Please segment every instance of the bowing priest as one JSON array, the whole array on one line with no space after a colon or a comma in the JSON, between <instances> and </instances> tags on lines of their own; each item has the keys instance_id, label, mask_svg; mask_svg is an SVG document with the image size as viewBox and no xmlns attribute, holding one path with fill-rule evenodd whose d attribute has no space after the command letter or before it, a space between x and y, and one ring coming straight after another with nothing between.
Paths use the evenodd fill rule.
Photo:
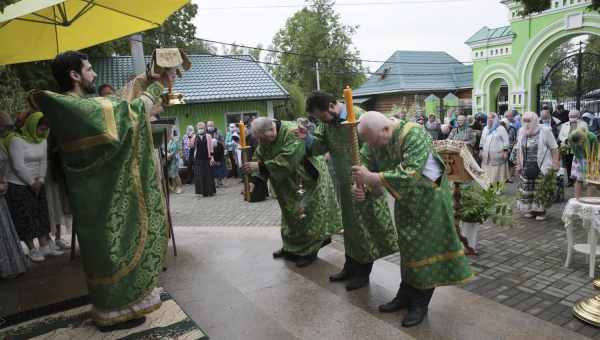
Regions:
<instances>
[{"instance_id":1,"label":"bowing priest","mask_svg":"<svg viewBox=\"0 0 600 340\"><path fill-rule=\"evenodd\" d=\"M330 94L321 92L315 92L307 99L307 112L319 121L314 133L308 134L306 129L300 127L297 131L297 136L304 139L307 153L311 156L329 153L334 170L338 188L344 229L344 244L346 260L342 270L338 273L330 276L331 282L348 281L345 288L349 291L367 286L374 261L397 252L397 236L385 195L378 193L369 193L363 202L354 201L352 190L353 183L351 170L352 164L352 129L343 124L347 119L346 107L342 105ZM355 107L355 112L360 113L360 109Z\"/></svg>"},{"instance_id":2,"label":"bowing priest","mask_svg":"<svg viewBox=\"0 0 600 340\"><path fill-rule=\"evenodd\" d=\"M377 192L387 190L395 199L395 213L399 248L401 256L401 284L396 297L390 302L379 307L381 312L392 312L408 308L402 324L405 328L420 324L428 312L428 306L433 294L435 287L458 284L470 279L473 275L454 227L452 199L443 161L433 148L431 137L424 128L416 124L404 121L393 122L380 113L372 111L362 115L358 128L359 135L365 142L361 151L364 166L353 166L352 176L359 185L354 191L357 201L365 200L365 191L359 188L365 185L370 191Z\"/></svg>"},{"instance_id":3,"label":"bowing priest","mask_svg":"<svg viewBox=\"0 0 600 340\"><path fill-rule=\"evenodd\" d=\"M292 122L276 121L269 118L261 117L254 120L251 125L251 132L258 142L258 146L254 154L255 161L246 163L241 167L244 173L259 172L263 178L268 178L272 183L282 214L281 234L283 245L281 249L273 253L273 258L284 258L295 263L299 267L308 266L316 260L319 249L331 242L331 235L342 229L341 215L338 206L332 180L323 157L308 156L305 151L304 142L296 137L293 132L298 125Z\"/></svg>"}]
</instances>

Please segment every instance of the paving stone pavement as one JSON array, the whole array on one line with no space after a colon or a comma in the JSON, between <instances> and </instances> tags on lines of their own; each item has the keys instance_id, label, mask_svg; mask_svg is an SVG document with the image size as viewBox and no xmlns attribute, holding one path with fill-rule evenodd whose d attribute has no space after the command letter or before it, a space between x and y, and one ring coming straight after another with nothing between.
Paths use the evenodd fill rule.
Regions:
<instances>
[{"instance_id":1,"label":"paving stone pavement","mask_svg":"<svg viewBox=\"0 0 600 340\"><path fill-rule=\"evenodd\" d=\"M547 221L538 221L522 218L515 212L515 227L498 227L491 225L484 225L479 234L479 255L469 259L477 277L461 288L569 329L591 338L600 339L600 329L581 322L572 315L572 307L577 301L600 293L593 288L592 281L588 276L588 266L584 255L575 253L570 268L563 268L566 257L566 235L561 219L564 204L555 204L549 211ZM226 180L226 187L217 189L217 195L213 197L196 197L193 186L185 186L183 194L171 196L171 208L174 225L196 227L220 226L225 227L241 226L254 227L268 227L279 226L281 215L275 199L268 199L264 202L254 203L244 202L241 193L242 187L238 180ZM581 228L577 228L575 235L576 242L586 242L586 232ZM507 195L516 196L516 184L509 184L505 191ZM384 259L397 264L400 262L400 254L394 254ZM567 197L572 197L572 190L567 190Z\"/></svg>"},{"instance_id":2,"label":"paving stone pavement","mask_svg":"<svg viewBox=\"0 0 600 340\"><path fill-rule=\"evenodd\" d=\"M217 188L217 194L211 197L195 196L193 185L185 185L182 194L171 194L171 213L174 226L187 226L204 227L209 226L238 227L242 226L255 227L271 227L280 225L281 215L276 200L270 198L262 202L249 203L244 201L240 193L243 187L238 179L226 179L223 187Z\"/></svg>"}]
</instances>

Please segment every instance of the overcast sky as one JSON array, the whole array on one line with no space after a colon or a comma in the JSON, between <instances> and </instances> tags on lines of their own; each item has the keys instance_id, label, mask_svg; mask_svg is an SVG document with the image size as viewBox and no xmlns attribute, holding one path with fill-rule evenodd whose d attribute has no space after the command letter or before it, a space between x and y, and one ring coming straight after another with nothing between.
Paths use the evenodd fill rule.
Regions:
<instances>
[{"instance_id":1,"label":"overcast sky","mask_svg":"<svg viewBox=\"0 0 600 340\"><path fill-rule=\"evenodd\" d=\"M445 51L461 61L470 61L470 49L463 43L482 27L487 26L491 28L508 25L508 12L506 7L497 0L338 0L335 9L340 15L344 24L359 25L357 33L352 39L363 59L386 60L395 50L416 50ZM276 32L284 26L287 18L300 9L304 2L300 0L193 0L199 7L198 14L194 21L197 27L197 36L206 39L256 46L259 42L268 47ZM295 6L294 7L256 8L239 8L262 6ZM378 65L368 65L374 70ZM357 6L346 6L342 4L353 4Z\"/></svg>"}]
</instances>

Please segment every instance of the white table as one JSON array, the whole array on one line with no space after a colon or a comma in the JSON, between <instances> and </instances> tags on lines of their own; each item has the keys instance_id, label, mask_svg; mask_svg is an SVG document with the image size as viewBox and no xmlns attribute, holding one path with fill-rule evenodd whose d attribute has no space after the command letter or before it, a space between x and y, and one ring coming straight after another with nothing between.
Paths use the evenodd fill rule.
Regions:
<instances>
[{"instance_id":1,"label":"white table","mask_svg":"<svg viewBox=\"0 0 600 340\"><path fill-rule=\"evenodd\" d=\"M600 250L597 246L598 234L600 231L600 204L593 204L585 203L572 197L568 202L563 212L562 218L566 230L568 247L565 267L569 267L571 263L573 250L583 253L589 256L589 274L590 278L594 278L595 270L595 264L596 256L590 256L590 254L600 255ZM574 244L574 238L573 231L576 225L578 225L581 221L581 225L588 230L588 244Z\"/></svg>"}]
</instances>

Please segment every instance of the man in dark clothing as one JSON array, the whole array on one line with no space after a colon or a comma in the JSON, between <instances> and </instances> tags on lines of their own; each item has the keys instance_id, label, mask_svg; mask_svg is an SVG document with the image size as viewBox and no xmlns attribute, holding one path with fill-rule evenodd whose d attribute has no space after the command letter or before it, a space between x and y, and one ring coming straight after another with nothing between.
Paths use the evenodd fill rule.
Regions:
<instances>
[{"instance_id":1,"label":"man in dark clothing","mask_svg":"<svg viewBox=\"0 0 600 340\"><path fill-rule=\"evenodd\" d=\"M556 110L551 115L561 121L559 122L562 123L569 121L569 116L568 118L569 111L564 109L564 105L560 104L558 104Z\"/></svg>"}]
</instances>

